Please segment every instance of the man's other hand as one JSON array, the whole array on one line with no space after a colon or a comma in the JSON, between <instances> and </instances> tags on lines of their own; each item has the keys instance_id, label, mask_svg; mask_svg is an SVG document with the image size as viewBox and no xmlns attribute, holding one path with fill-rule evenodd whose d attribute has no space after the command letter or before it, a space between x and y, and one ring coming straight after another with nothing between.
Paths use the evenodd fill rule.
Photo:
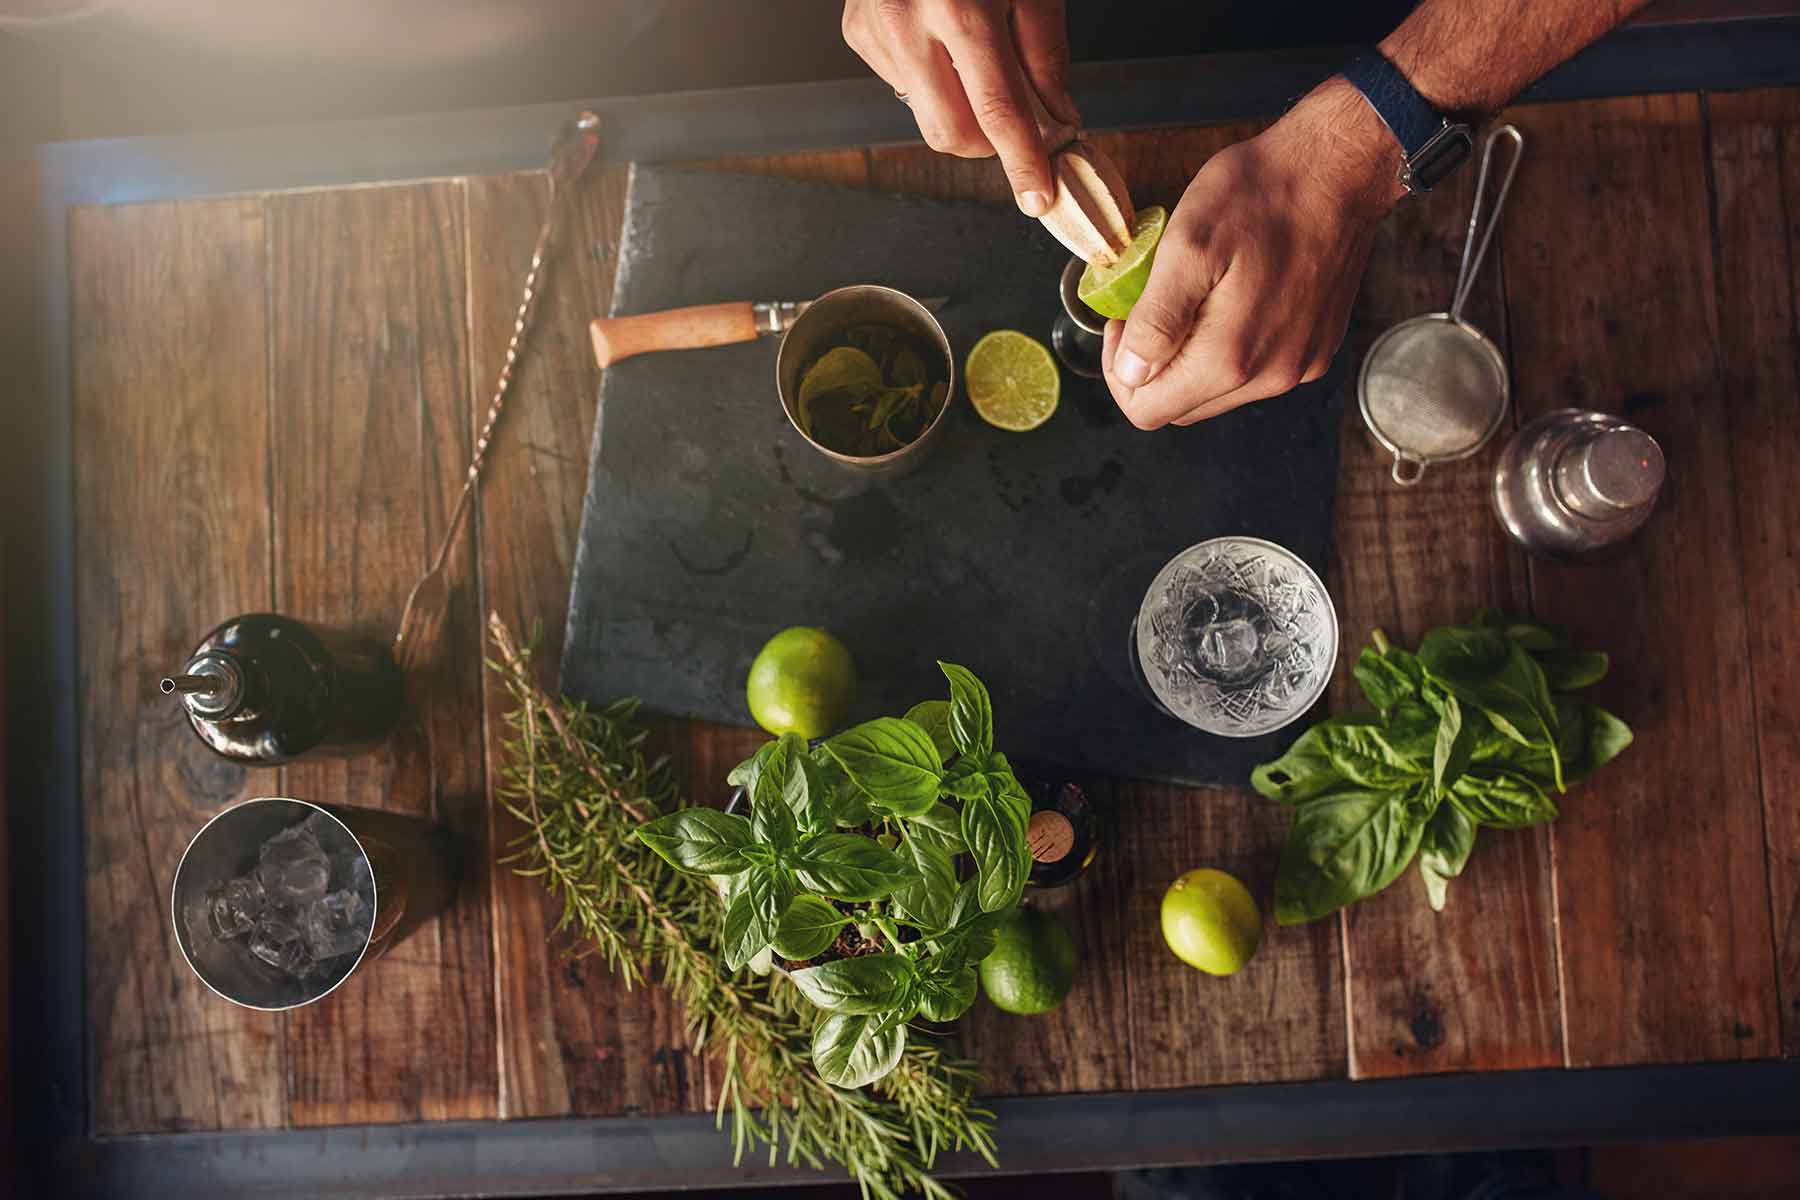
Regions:
<instances>
[{"instance_id":1,"label":"man's other hand","mask_svg":"<svg viewBox=\"0 0 1800 1200\"><path fill-rule=\"evenodd\" d=\"M1377 226L1401 195L1398 146L1374 112L1343 79L1333 79L1309 95L1265 133L1218 153L1195 175L1169 221L1145 289L1127 320L1108 322L1102 362L1107 385L1127 418L1141 429L1191 424L1253 401L1277 395L1324 375L1342 339Z\"/></svg>"}]
</instances>

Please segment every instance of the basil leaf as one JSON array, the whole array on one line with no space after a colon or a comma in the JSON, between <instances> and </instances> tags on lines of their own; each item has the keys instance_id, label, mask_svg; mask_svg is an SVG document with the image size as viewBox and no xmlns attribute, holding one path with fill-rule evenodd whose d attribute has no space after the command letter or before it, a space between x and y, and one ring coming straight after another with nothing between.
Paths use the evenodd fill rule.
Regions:
<instances>
[{"instance_id":1,"label":"basil leaf","mask_svg":"<svg viewBox=\"0 0 1800 1200\"><path fill-rule=\"evenodd\" d=\"M955 778L946 778L946 789L950 795L965 802L981 797L990 797L993 793L993 783L986 774L965 774Z\"/></svg>"},{"instance_id":2,"label":"basil leaf","mask_svg":"<svg viewBox=\"0 0 1800 1200\"><path fill-rule=\"evenodd\" d=\"M1591 651L1557 650L1533 655L1545 675L1547 684L1555 692L1566 692L1579 690L1600 682L1608 672L1611 658L1604 652Z\"/></svg>"},{"instance_id":3,"label":"basil leaf","mask_svg":"<svg viewBox=\"0 0 1800 1200\"><path fill-rule=\"evenodd\" d=\"M1309 728L1296 739L1282 756L1271 762L1258 765L1251 773L1251 786L1265 798L1288 804L1295 804L1344 786L1347 780L1326 749L1327 738L1326 727L1334 723L1342 723L1350 718L1332 718Z\"/></svg>"},{"instance_id":4,"label":"basil leaf","mask_svg":"<svg viewBox=\"0 0 1800 1200\"><path fill-rule=\"evenodd\" d=\"M964 839L976 863L980 906L984 911L993 912L1011 908L1020 898L1029 872L1030 858L1025 836L1025 823L1007 801L998 797L989 789L986 794L969 799L962 810L962 830Z\"/></svg>"},{"instance_id":5,"label":"basil leaf","mask_svg":"<svg viewBox=\"0 0 1800 1200\"><path fill-rule=\"evenodd\" d=\"M883 1031L875 1016L840 1014L828 1016L814 1031L812 1047L813 1066L821 1079L832 1086L849 1089L860 1088L885 1076L895 1068L903 1054L906 1034L904 1026L895 1025Z\"/></svg>"},{"instance_id":6,"label":"basil leaf","mask_svg":"<svg viewBox=\"0 0 1800 1200\"><path fill-rule=\"evenodd\" d=\"M939 847L910 835L900 844L899 857L908 869L906 877L892 892L892 902L901 916L915 926L932 931L946 929L950 926L957 894L956 872L949 854Z\"/></svg>"},{"instance_id":7,"label":"basil leaf","mask_svg":"<svg viewBox=\"0 0 1800 1200\"><path fill-rule=\"evenodd\" d=\"M836 824L835 787L818 761L804 752L795 758L795 769L784 794L800 832L808 833L832 829Z\"/></svg>"},{"instance_id":8,"label":"basil leaf","mask_svg":"<svg viewBox=\"0 0 1800 1200\"><path fill-rule=\"evenodd\" d=\"M747 886L734 897L727 911L724 932L724 949L728 970L737 971L746 965L772 942L774 926L764 921L758 913Z\"/></svg>"},{"instance_id":9,"label":"basil leaf","mask_svg":"<svg viewBox=\"0 0 1800 1200\"><path fill-rule=\"evenodd\" d=\"M1406 651L1391 647L1384 651L1369 646L1361 652L1352 673L1369 702L1384 715L1402 701L1418 699L1423 679L1423 671L1414 655Z\"/></svg>"},{"instance_id":10,"label":"basil leaf","mask_svg":"<svg viewBox=\"0 0 1800 1200\"><path fill-rule=\"evenodd\" d=\"M1424 821L1418 816L1412 792L1348 789L1312 798L1299 806L1277 871L1275 911L1278 923L1292 924L1315 919L1387 887L1409 864L1421 839Z\"/></svg>"},{"instance_id":11,"label":"basil leaf","mask_svg":"<svg viewBox=\"0 0 1800 1200\"><path fill-rule=\"evenodd\" d=\"M1463 704L1481 709L1498 731L1522 744L1548 746L1557 788L1564 786L1554 739L1555 723L1554 705L1542 670L1519 643L1489 630L1447 626L1427 633L1418 654L1428 673Z\"/></svg>"},{"instance_id":12,"label":"basil leaf","mask_svg":"<svg viewBox=\"0 0 1800 1200\"><path fill-rule=\"evenodd\" d=\"M770 743L765 743L755 754L733 767L726 777L727 784L736 787L745 787L747 792L761 766L761 758Z\"/></svg>"},{"instance_id":13,"label":"basil leaf","mask_svg":"<svg viewBox=\"0 0 1800 1200\"><path fill-rule=\"evenodd\" d=\"M966 1012L975 999L978 983L976 967L965 965L946 977L927 979L921 998L921 1013L930 1020L943 1023L953 1022Z\"/></svg>"},{"instance_id":14,"label":"basil leaf","mask_svg":"<svg viewBox=\"0 0 1800 1200\"><path fill-rule=\"evenodd\" d=\"M794 745L799 739L790 735L784 735L766 746L757 756L761 761L751 782L750 795L753 812L775 804L786 806L786 796L794 766ZM766 839L759 831L759 837ZM805 746L801 743L802 754Z\"/></svg>"},{"instance_id":15,"label":"basil leaf","mask_svg":"<svg viewBox=\"0 0 1800 1200\"><path fill-rule=\"evenodd\" d=\"M984 912L981 907L978 880L964 880L959 887L952 918L952 933L948 938L940 940L940 944L969 962L978 962L990 955L997 944L998 928L1005 914Z\"/></svg>"},{"instance_id":16,"label":"basil leaf","mask_svg":"<svg viewBox=\"0 0 1800 1200\"><path fill-rule=\"evenodd\" d=\"M756 918L766 931L764 946L772 941L782 916L794 899L795 891L792 876L783 868L755 866L747 873L743 893L749 903Z\"/></svg>"},{"instance_id":17,"label":"basil leaf","mask_svg":"<svg viewBox=\"0 0 1800 1200\"><path fill-rule=\"evenodd\" d=\"M1034 804L1029 793L1010 771L988 773L987 778L995 797L1008 806L1022 823L1028 823Z\"/></svg>"},{"instance_id":18,"label":"basil leaf","mask_svg":"<svg viewBox=\"0 0 1800 1200\"><path fill-rule=\"evenodd\" d=\"M1456 781L1450 795L1451 802L1478 825L1493 828L1521 828L1553 820L1557 815L1557 807L1539 784L1524 773L1477 764Z\"/></svg>"},{"instance_id":19,"label":"basil leaf","mask_svg":"<svg viewBox=\"0 0 1800 1200\"><path fill-rule=\"evenodd\" d=\"M939 661L938 665L949 682L951 690L950 713L950 733L953 744L961 753L985 755L992 751L994 742L994 728L991 702L987 689L973 673L960 665Z\"/></svg>"},{"instance_id":20,"label":"basil leaf","mask_svg":"<svg viewBox=\"0 0 1800 1200\"><path fill-rule=\"evenodd\" d=\"M797 897L782 916L773 940L776 951L789 961L803 961L821 954L834 943L839 932L850 920L826 900L812 895L802 895Z\"/></svg>"},{"instance_id":21,"label":"basil leaf","mask_svg":"<svg viewBox=\"0 0 1800 1200\"><path fill-rule=\"evenodd\" d=\"M637 837L664 859L681 870L708 875L730 875L744 870L751 864L742 851L752 843L752 826L745 818L704 807L693 807L678 810L645 824L636 830Z\"/></svg>"},{"instance_id":22,"label":"basil leaf","mask_svg":"<svg viewBox=\"0 0 1800 1200\"><path fill-rule=\"evenodd\" d=\"M1478 827L1454 804L1441 804L1426 826L1420 845L1418 857L1419 870L1431 908L1441 912L1445 906L1448 880L1460 875L1473 849Z\"/></svg>"},{"instance_id":23,"label":"basil leaf","mask_svg":"<svg viewBox=\"0 0 1800 1200\"><path fill-rule=\"evenodd\" d=\"M884 953L839 960L791 973L790 978L808 1000L828 1012L854 1014L878 1013L894 1006L910 982L913 968L910 960L896 953Z\"/></svg>"},{"instance_id":24,"label":"basil leaf","mask_svg":"<svg viewBox=\"0 0 1800 1200\"><path fill-rule=\"evenodd\" d=\"M919 838L939 847L952 855L966 852L967 848L961 834L961 820L959 812L947 804L938 801L926 812L907 820L908 838Z\"/></svg>"},{"instance_id":25,"label":"basil leaf","mask_svg":"<svg viewBox=\"0 0 1800 1200\"><path fill-rule=\"evenodd\" d=\"M763 799L752 803L751 822L753 834L757 841L780 852L790 848L798 837L792 811L788 806L782 788L772 783L771 773L765 769L758 782L765 794Z\"/></svg>"},{"instance_id":26,"label":"basil leaf","mask_svg":"<svg viewBox=\"0 0 1800 1200\"><path fill-rule=\"evenodd\" d=\"M1362 718L1325 720L1312 728L1318 733L1318 744L1340 776L1354 784L1377 790L1412 786L1426 776L1424 764L1403 753L1392 745L1379 727Z\"/></svg>"},{"instance_id":27,"label":"basil leaf","mask_svg":"<svg viewBox=\"0 0 1800 1200\"><path fill-rule=\"evenodd\" d=\"M1471 713L1466 721L1461 706L1454 695L1432 684L1425 691L1426 701L1436 712L1438 719L1433 748L1433 786L1441 796L1467 768L1471 760L1479 731L1475 721L1480 719L1480 713Z\"/></svg>"},{"instance_id":28,"label":"basil leaf","mask_svg":"<svg viewBox=\"0 0 1800 1200\"><path fill-rule=\"evenodd\" d=\"M1584 702L1575 702L1574 707L1581 715L1583 723L1583 735L1580 752L1576 759L1570 781L1584 778L1614 758L1632 743L1634 736L1629 726L1608 711Z\"/></svg>"},{"instance_id":29,"label":"basil leaf","mask_svg":"<svg viewBox=\"0 0 1800 1200\"><path fill-rule=\"evenodd\" d=\"M915 705L904 715L904 719L918 725L927 731L943 760L949 760L957 749L951 737L950 722L951 703L944 700L927 700Z\"/></svg>"},{"instance_id":30,"label":"basil leaf","mask_svg":"<svg viewBox=\"0 0 1800 1200\"><path fill-rule=\"evenodd\" d=\"M1556 626L1529 620L1506 621L1503 629L1504 635L1533 655L1564 650L1570 645L1567 632Z\"/></svg>"},{"instance_id":31,"label":"basil leaf","mask_svg":"<svg viewBox=\"0 0 1800 1200\"><path fill-rule=\"evenodd\" d=\"M888 895L906 878L907 869L898 856L868 838L850 834L832 832L813 835L800 842L791 861L801 880L810 889L845 901L871 901Z\"/></svg>"},{"instance_id":32,"label":"basil leaf","mask_svg":"<svg viewBox=\"0 0 1800 1200\"><path fill-rule=\"evenodd\" d=\"M824 745L856 786L865 794L872 809L906 817L924 812L938 799L940 781L944 773L942 760L928 733L916 724L897 718L877 718L837 735Z\"/></svg>"}]
</instances>

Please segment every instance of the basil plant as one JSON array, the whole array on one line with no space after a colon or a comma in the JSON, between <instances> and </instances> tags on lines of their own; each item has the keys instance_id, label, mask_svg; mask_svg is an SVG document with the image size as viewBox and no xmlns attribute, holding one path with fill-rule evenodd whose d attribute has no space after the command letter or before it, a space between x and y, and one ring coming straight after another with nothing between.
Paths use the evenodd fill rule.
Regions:
<instances>
[{"instance_id":1,"label":"basil plant","mask_svg":"<svg viewBox=\"0 0 1800 1200\"><path fill-rule=\"evenodd\" d=\"M728 968L768 969L777 955L793 984L825 1014L814 1030L814 1067L829 1084L854 1089L887 1075L902 1057L906 1023L919 1014L933 1021L953 1021L971 1006L977 990L976 964L993 949L998 919L1021 899L1031 863L1025 832L1032 803L1004 755L994 749L992 708L987 689L969 670L943 662L951 699L922 702L901 718L878 717L810 747L793 733L766 743L727 777L751 799L749 817L697 806L678 810L640 827L638 837L679 870L714 877L725 905L723 952ZM969 879L959 878L958 855L973 864Z\"/></svg>"}]
</instances>

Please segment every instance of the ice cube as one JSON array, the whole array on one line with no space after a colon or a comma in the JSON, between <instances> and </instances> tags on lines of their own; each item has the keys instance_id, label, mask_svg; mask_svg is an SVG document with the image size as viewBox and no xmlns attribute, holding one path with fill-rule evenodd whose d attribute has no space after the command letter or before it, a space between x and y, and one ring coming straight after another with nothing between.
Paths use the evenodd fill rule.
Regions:
<instances>
[{"instance_id":1,"label":"ice cube","mask_svg":"<svg viewBox=\"0 0 1800 1200\"><path fill-rule=\"evenodd\" d=\"M256 874L270 901L277 904L305 905L325 894L329 880L329 863L312 830L305 822L277 833L262 846Z\"/></svg>"},{"instance_id":2,"label":"ice cube","mask_svg":"<svg viewBox=\"0 0 1800 1200\"><path fill-rule=\"evenodd\" d=\"M321 960L359 952L368 938L372 920L372 911L368 903L354 891L340 889L312 902L301 913L301 927L312 955Z\"/></svg>"},{"instance_id":3,"label":"ice cube","mask_svg":"<svg viewBox=\"0 0 1800 1200\"><path fill-rule=\"evenodd\" d=\"M240 937L254 926L266 903L264 890L259 880L253 875L234 878L208 894L207 901L210 930L215 937L228 940Z\"/></svg>"},{"instance_id":4,"label":"ice cube","mask_svg":"<svg viewBox=\"0 0 1800 1200\"><path fill-rule=\"evenodd\" d=\"M284 915L275 910L266 910L260 918L250 936L248 947L251 954L273 968L295 977L302 977L312 970L314 957L300 929Z\"/></svg>"}]
</instances>

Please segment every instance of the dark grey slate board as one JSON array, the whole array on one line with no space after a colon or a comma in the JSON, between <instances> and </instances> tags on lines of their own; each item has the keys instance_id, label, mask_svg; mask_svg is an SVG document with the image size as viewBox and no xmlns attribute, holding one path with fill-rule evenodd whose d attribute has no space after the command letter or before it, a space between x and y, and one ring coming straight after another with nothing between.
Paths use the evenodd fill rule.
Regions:
<instances>
[{"instance_id":1,"label":"dark grey slate board","mask_svg":"<svg viewBox=\"0 0 1800 1200\"><path fill-rule=\"evenodd\" d=\"M975 417L958 385L946 437L920 472L893 483L871 483L815 454L787 424L774 391L775 340L627 360L604 373L573 580L562 687L594 703L632 694L656 711L749 725L743 686L753 654L773 632L794 624L823 625L848 643L860 671L858 717L902 712L916 700L948 693L934 659L968 664L993 690L999 744L1016 760L1134 777L1239 783L1292 734L1237 741L1200 734L1154 708L1130 670L1126 639L1139 600L1157 568L1178 550L1210 536L1247 533L1289 546L1322 572L1329 539L1343 374L1190 428L1141 433L1122 419L1101 384L1065 374L1062 406L1048 425L1026 436L994 431ZM1009 210L764 178L634 166L612 311L625 314L721 300L805 298L851 282L875 282L955 301L941 313L959 362L978 336L995 328L1019 328L1047 340L1065 253L1038 225Z\"/></svg>"}]
</instances>

